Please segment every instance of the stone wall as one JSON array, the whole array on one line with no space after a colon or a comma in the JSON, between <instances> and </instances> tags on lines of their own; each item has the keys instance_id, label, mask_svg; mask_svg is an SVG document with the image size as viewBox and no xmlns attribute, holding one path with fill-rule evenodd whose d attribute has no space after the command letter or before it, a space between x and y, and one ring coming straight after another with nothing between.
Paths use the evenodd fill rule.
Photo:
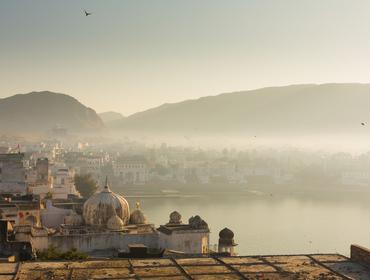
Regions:
<instances>
[{"instance_id":1,"label":"stone wall","mask_svg":"<svg viewBox=\"0 0 370 280\"><path fill-rule=\"evenodd\" d=\"M172 234L168 234L160 233L160 247L170 250L179 251L186 253L193 254L200 254L208 252L209 244L209 233L201 230L189 230L187 231L172 232Z\"/></svg>"},{"instance_id":2,"label":"stone wall","mask_svg":"<svg viewBox=\"0 0 370 280\"><path fill-rule=\"evenodd\" d=\"M368 267L370 267L370 250L364 247L363 247L356 245L351 245L351 253L350 251L351 257L350 255L352 261L360 263Z\"/></svg>"},{"instance_id":3,"label":"stone wall","mask_svg":"<svg viewBox=\"0 0 370 280\"><path fill-rule=\"evenodd\" d=\"M105 233L82 234L70 235L57 235L46 237L32 237L32 243L36 249L41 251L46 249L52 245L63 251L67 251L73 248L75 248L80 251L89 253L98 250L117 249L128 252L128 244L143 244L149 248L159 248L159 240L158 233L130 234L119 232L107 232Z\"/></svg>"}]
</instances>

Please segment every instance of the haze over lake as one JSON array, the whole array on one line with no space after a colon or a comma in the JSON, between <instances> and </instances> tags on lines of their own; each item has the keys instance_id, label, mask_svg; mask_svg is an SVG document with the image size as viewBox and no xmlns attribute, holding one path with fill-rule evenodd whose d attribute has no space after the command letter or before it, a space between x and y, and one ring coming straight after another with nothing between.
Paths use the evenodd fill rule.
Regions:
<instances>
[{"instance_id":1,"label":"haze over lake","mask_svg":"<svg viewBox=\"0 0 370 280\"><path fill-rule=\"evenodd\" d=\"M248 191L236 193L227 193L215 195L200 194L172 196L156 196L128 197L131 207L135 205L135 201L140 201L144 212L150 222L158 225L166 223L169 213L176 210L182 214L183 222L187 222L189 217L197 214L207 221L211 228L211 244L218 244L218 232L225 227L231 228L235 234L235 242L239 244L237 250L242 255L277 254L291 254L337 252L345 255L349 255L350 244L361 244L365 246L370 246L369 238L370 234L370 191L363 189L349 190L339 189L335 192L310 190L306 191L281 191L277 189L269 193L254 191Z\"/></svg>"}]
</instances>

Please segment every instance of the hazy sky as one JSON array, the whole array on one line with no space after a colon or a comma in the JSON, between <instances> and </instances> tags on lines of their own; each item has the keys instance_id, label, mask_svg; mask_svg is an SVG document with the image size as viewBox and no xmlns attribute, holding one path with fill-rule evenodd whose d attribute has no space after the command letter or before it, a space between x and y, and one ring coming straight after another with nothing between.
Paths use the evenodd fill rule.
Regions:
<instances>
[{"instance_id":1,"label":"hazy sky","mask_svg":"<svg viewBox=\"0 0 370 280\"><path fill-rule=\"evenodd\" d=\"M30 1L12 0L0 0L0 97L40 90L48 90L70 94L99 112L113 110L128 114L165 103L225 92L296 83L352 82L370 82L370 0L170 0L121 0L71 1L34 0ZM84 17L83 9L91 11L93 16Z\"/></svg>"}]
</instances>

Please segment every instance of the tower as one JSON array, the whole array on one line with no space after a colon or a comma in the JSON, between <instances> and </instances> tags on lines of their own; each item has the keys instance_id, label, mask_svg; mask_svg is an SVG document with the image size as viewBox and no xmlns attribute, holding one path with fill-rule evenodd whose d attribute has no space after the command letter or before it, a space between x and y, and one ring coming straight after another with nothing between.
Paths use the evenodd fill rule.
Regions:
<instances>
[{"instance_id":1,"label":"tower","mask_svg":"<svg viewBox=\"0 0 370 280\"><path fill-rule=\"evenodd\" d=\"M225 228L219 232L219 236L218 251L220 253L227 253L231 255L231 256L236 255L234 248L235 247L238 245L234 242L234 232L227 228Z\"/></svg>"}]
</instances>

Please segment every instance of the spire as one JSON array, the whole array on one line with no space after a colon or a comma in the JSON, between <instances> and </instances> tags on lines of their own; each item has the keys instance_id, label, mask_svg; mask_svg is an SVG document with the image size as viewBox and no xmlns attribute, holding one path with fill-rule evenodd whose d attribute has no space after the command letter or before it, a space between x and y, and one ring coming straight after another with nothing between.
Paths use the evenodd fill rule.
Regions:
<instances>
[{"instance_id":1,"label":"spire","mask_svg":"<svg viewBox=\"0 0 370 280\"><path fill-rule=\"evenodd\" d=\"M103 192L111 192L109 185L108 176L106 176L106 179L104 188Z\"/></svg>"}]
</instances>

